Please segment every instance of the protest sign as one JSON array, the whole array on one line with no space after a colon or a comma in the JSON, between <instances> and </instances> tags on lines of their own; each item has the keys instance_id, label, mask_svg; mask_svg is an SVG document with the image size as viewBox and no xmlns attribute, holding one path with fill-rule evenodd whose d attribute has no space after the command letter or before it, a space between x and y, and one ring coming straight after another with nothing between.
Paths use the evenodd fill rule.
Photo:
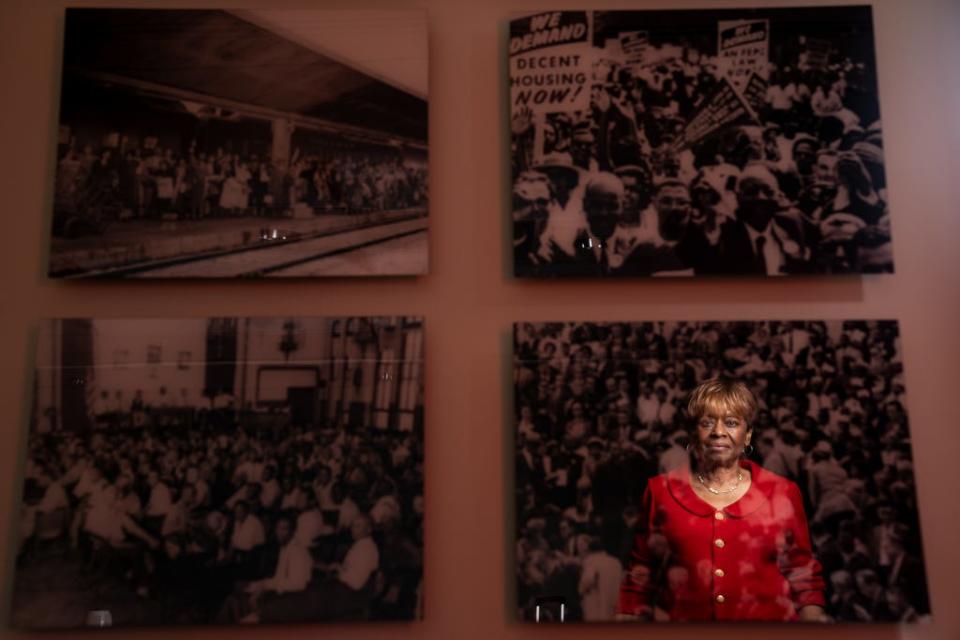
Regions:
<instances>
[{"instance_id":1,"label":"protest sign","mask_svg":"<svg viewBox=\"0 0 960 640\"><path fill-rule=\"evenodd\" d=\"M558 11L538 14L511 22L510 57L511 111L527 108L534 113L567 112L587 109L589 105L591 62L591 26L589 14L584 11Z\"/></svg>"},{"instance_id":2,"label":"protest sign","mask_svg":"<svg viewBox=\"0 0 960 640\"><path fill-rule=\"evenodd\" d=\"M746 85L752 73L756 73L765 78L769 55L769 20L761 20L718 21L718 53L722 67L735 88L742 90Z\"/></svg>"},{"instance_id":3,"label":"protest sign","mask_svg":"<svg viewBox=\"0 0 960 640\"><path fill-rule=\"evenodd\" d=\"M650 48L649 35L647 31L629 31L621 33L619 39L621 48L623 53L624 63L629 66L641 66L644 64L645 56Z\"/></svg>"},{"instance_id":4,"label":"protest sign","mask_svg":"<svg viewBox=\"0 0 960 640\"><path fill-rule=\"evenodd\" d=\"M800 54L798 63L798 67L803 70L823 69L827 66L833 47L832 43L828 40L819 38L805 37L803 40L804 49Z\"/></svg>"},{"instance_id":5,"label":"protest sign","mask_svg":"<svg viewBox=\"0 0 960 640\"><path fill-rule=\"evenodd\" d=\"M732 85L729 79L724 78L721 85L690 120L677 140L674 146L678 148L693 146L725 127L736 124L760 124L753 109L744 98Z\"/></svg>"},{"instance_id":6,"label":"protest sign","mask_svg":"<svg viewBox=\"0 0 960 640\"><path fill-rule=\"evenodd\" d=\"M768 82L757 74L753 73L744 87L742 93L745 100L755 112L760 113L766 102L766 94L768 86Z\"/></svg>"}]
</instances>

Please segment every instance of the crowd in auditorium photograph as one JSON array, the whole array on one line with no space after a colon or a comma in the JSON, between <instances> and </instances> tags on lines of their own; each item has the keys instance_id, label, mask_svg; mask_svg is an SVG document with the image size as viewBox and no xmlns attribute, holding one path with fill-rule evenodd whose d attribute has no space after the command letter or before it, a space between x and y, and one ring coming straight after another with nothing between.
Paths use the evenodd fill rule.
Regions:
<instances>
[{"instance_id":1,"label":"crowd in auditorium photograph","mask_svg":"<svg viewBox=\"0 0 960 640\"><path fill-rule=\"evenodd\" d=\"M278 432L259 431L238 426L228 410L215 410L198 416L191 429L134 428L85 434L49 433L32 437L26 472L19 566L21 584L42 579L50 554L66 556L58 566L59 579L94 587L102 605L120 623L165 623L291 621L343 619L411 619L417 616L422 562L422 446L412 434L378 430L317 429L293 425Z\"/></svg>"}]
</instances>

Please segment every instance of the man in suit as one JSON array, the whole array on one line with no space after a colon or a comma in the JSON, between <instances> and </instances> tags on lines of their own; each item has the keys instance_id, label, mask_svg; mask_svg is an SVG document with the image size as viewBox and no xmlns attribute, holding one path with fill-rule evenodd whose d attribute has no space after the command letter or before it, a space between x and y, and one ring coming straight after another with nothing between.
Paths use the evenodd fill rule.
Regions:
<instances>
[{"instance_id":1,"label":"man in suit","mask_svg":"<svg viewBox=\"0 0 960 640\"><path fill-rule=\"evenodd\" d=\"M577 234L573 242L573 256L561 256L557 253L552 261L551 272L556 275L581 276L605 276L610 274L613 245L611 239L621 220L624 202L624 186L619 177L609 172L598 172L589 175L584 185L582 201L583 226L577 229Z\"/></svg>"},{"instance_id":2,"label":"man in suit","mask_svg":"<svg viewBox=\"0 0 960 640\"><path fill-rule=\"evenodd\" d=\"M616 257L611 261L615 275L690 275L716 272L718 268L716 262L717 248L712 246L702 228L691 221L693 212L689 188L681 180L667 178L656 186L653 201L653 215L642 216L640 226L634 231L619 227L612 242Z\"/></svg>"},{"instance_id":3,"label":"man in suit","mask_svg":"<svg viewBox=\"0 0 960 640\"><path fill-rule=\"evenodd\" d=\"M750 274L771 276L805 272L809 269L809 250L806 246L802 219L797 211L785 209L775 176L764 164L752 163L743 168L737 187L738 206L735 220L728 220L721 225L719 271L734 274Z\"/></svg>"}]
</instances>

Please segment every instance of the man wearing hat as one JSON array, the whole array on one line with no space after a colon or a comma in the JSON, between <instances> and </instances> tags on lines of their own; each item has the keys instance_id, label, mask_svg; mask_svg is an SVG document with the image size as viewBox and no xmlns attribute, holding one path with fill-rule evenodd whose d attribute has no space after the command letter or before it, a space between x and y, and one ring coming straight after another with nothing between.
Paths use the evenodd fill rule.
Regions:
<instances>
[{"instance_id":1,"label":"man wearing hat","mask_svg":"<svg viewBox=\"0 0 960 640\"><path fill-rule=\"evenodd\" d=\"M545 155L539 163L534 166L534 171L547 177L551 185L556 200L561 207L567 206L578 187L582 187L581 170L574 165L571 153L555 151Z\"/></svg>"},{"instance_id":2,"label":"man wearing hat","mask_svg":"<svg viewBox=\"0 0 960 640\"><path fill-rule=\"evenodd\" d=\"M551 200L545 225L539 236L539 247L536 253L541 264L534 271L544 275L566 275L569 265L576 262L576 240L587 227L582 206L586 175L579 167L575 167L570 153L555 151L544 156L540 162L535 166L533 174L547 177L551 195ZM534 275L517 267L516 275ZM525 262L517 262L518 267Z\"/></svg>"}]
</instances>

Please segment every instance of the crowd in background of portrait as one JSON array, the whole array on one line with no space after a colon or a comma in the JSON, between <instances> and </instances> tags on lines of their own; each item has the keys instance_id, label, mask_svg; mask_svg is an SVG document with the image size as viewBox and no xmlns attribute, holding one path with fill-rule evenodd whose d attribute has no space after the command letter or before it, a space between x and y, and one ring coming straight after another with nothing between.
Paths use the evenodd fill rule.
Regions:
<instances>
[{"instance_id":1,"label":"crowd in background of portrait","mask_svg":"<svg viewBox=\"0 0 960 640\"><path fill-rule=\"evenodd\" d=\"M774 321L766 322L517 323L514 328L516 544L517 608L522 619L533 619L534 603L542 596L564 596L567 620L612 621L647 479L687 462L689 438L684 412L687 394L699 383L722 374L743 380L758 398L760 410L753 424L753 461L800 486L815 555L824 568L828 616L837 621L912 621L928 616L929 607L919 525L898 326L895 321ZM670 548L653 531L648 544L662 562L651 575L665 597L683 586L688 576L670 562Z\"/></svg>"},{"instance_id":2,"label":"crowd in background of portrait","mask_svg":"<svg viewBox=\"0 0 960 640\"><path fill-rule=\"evenodd\" d=\"M820 7L780 9L668 11L564 11L538 14L511 21L509 50L514 261L517 276L626 276L736 274L767 276L818 273L872 273L893 271L871 12L869 7Z\"/></svg>"}]
</instances>

